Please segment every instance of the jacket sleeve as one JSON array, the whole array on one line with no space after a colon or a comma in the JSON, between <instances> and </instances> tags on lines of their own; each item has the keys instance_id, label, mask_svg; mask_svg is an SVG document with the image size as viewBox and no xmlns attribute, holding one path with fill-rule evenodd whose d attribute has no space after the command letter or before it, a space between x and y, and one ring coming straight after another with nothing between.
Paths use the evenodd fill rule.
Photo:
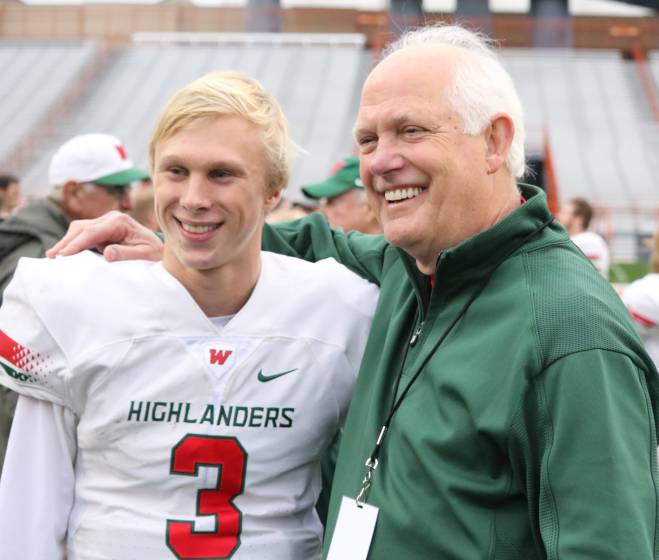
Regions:
<instances>
[{"instance_id":1,"label":"jacket sleeve","mask_svg":"<svg viewBox=\"0 0 659 560\"><path fill-rule=\"evenodd\" d=\"M306 217L295 221L276 224L266 224L263 233L263 249L269 251L299 258L313 262L327 258L332 258L372 283L379 285L383 273L385 254L388 245L382 236L364 234L357 232L344 233L341 229L333 230L322 215L314 213Z\"/></svg>"},{"instance_id":2,"label":"jacket sleeve","mask_svg":"<svg viewBox=\"0 0 659 560\"><path fill-rule=\"evenodd\" d=\"M44 255L43 245L37 240L33 239L25 242L11 252L0 259L0 305L2 302L3 294L11 280L20 259L24 257L38 258Z\"/></svg>"},{"instance_id":3,"label":"jacket sleeve","mask_svg":"<svg viewBox=\"0 0 659 560\"><path fill-rule=\"evenodd\" d=\"M54 404L21 396L18 403L0 484L0 541L2 545L2 558L28 560L58 560L64 557L65 540L74 494L74 461L76 450L74 416L69 410Z\"/></svg>"},{"instance_id":4,"label":"jacket sleeve","mask_svg":"<svg viewBox=\"0 0 659 560\"><path fill-rule=\"evenodd\" d=\"M653 411L644 373L626 355L612 351L590 350L562 357L535 380L525 414L531 450L527 454L527 493L548 560L593 560L597 559L642 560L655 558L657 515L657 446Z\"/></svg>"}]
</instances>

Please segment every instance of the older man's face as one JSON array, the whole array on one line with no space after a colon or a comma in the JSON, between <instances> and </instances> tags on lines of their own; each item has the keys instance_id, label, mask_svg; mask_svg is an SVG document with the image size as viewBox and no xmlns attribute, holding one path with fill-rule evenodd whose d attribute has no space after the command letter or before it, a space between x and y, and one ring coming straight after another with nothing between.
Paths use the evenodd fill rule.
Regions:
<instances>
[{"instance_id":1,"label":"older man's face","mask_svg":"<svg viewBox=\"0 0 659 560\"><path fill-rule=\"evenodd\" d=\"M432 45L405 48L393 54L373 70L364 85L355 132L360 149L361 175L374 210L378 215L388 241L411 254L423 272L432 273L438 253L489 227L494 221L488 209L493 183L486 164L488 148L486 134L470 136L463 133L463 122L447 101L447 89L452 83L452 62L457 55L454 48Z\"/></svg>"}]
</instances>

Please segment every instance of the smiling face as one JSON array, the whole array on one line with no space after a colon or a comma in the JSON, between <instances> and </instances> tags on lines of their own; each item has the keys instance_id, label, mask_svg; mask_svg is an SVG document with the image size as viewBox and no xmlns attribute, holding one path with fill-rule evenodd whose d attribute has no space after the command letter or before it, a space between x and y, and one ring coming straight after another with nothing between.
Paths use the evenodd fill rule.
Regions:
<instances>
[{"instance_id":1,"label":"smiling face","mask_svg":"<svg viewBox=\"0 0 659 560\"><path fill-rule=\"evenodd\" d=\"M355 132L360 151L360 173L374 210L378 216L388 241L412 254L422 272L431 273L439 253L444 249L455 246L470 236L489 227L499 219L504 205L510 205L510 180L506 189L498 189L496 175L503 172L499 154L493 160L492 153L502 150L492 140L492 126L476 136L463 133L464 123L449 101L448 93L453 83L453 66L462 56L456 48L436 45L421 45L405 48L390 55L373 70L364 85Z\"/></svg>"},{"instance_id":2,"label":"smiling face","mask_svg":"<svg viewBox=\"0 0 659 560\"><path fill-rule=\"evenodd\" d=\"M236 271L253 269L260 259L261 234L265 213L276 205L281 193L267 194L267 166L261 131L256 126L240 116L229 115L195 120L172 136L159 141L155 148L153 171L156 215L165 236L164 267L178 279L192 271L211 272L228 267Z\"/></svg>"}]
</instances>

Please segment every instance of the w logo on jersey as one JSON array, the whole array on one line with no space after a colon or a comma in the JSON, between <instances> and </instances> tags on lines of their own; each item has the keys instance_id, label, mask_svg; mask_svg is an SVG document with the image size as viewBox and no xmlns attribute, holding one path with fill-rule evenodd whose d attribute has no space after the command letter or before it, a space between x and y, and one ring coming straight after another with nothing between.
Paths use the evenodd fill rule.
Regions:
<instances>
[{"instance_id":1,"label":"w logo on jersey","mask_svg":"<svg viewBox=\"0 0 659 560\"><path fill-rule=\"evenodd\" d=\"M236 362L237 356L237 349L232 345L216 340L209 341L202 345L203 359L209 372L215 377L223 376L229 373L232 369Z\"/></svg>"},{"instance_id":2,"label":"w logo on jersey","mask_svg":"<svg viewBox=\"0 0 659 560\"><path fill-rule=\"evenodd\" d=\"M210 365L224 365L227 360L232 354L233 350L224 349L220 349L210 348L209 350L210 358L209 356Z\"/></svg>"},{"instance_id":3,"label":"w logo on jersey","mask_svg":"<svg viewBox=\"0 0 659 560\"><path fill-rule=\"evenodd\" d=\"M32 374L43 371L46 360L41 354L33 352L12 339L2 331L0 331L0 365L5 373L17 381L22 382L35 382L37 378Z\"/></svg>"}]
</instances>

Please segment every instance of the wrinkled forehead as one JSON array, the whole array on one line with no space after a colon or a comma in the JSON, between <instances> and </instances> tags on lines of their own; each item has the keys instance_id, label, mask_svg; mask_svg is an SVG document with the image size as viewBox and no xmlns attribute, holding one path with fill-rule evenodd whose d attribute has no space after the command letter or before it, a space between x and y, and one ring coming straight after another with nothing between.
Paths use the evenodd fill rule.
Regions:
<instances>
[{"instance_id":1,"label":"wrinkled forehead","mask_svg":"<svg viewBox=\"0 0 659 560\"><path fill-rule=\"evenodd\" d=\"M454 69L458 61L469 54L464 50L452 46L436 44L424 44L406 47L391 54L377 65L370 73L365 82L362 92L362 97L370 95L373 90L377 90L395 83L400 84L410 84L421 93L437 90L452 85L454 74Z\"/></svg>"},{"instance_id":2,"label":"wrinkled forehead","mask_svg":"<svg viewBox=\"0 0 659 560\"><path fill-rule=\"evenodd\" d=\"M421 45L402 49L394 53L380 63L369 75L363 87L359 110L354 129L355 135L361 130L372 130L379 127L385 122L394 126L414 120L417 124L431 125L454 118L454 109L450 99L453 83L455 60L458 55L455 48L437 45Z\"/></svg>"},{"instance_id":3,"label":"wrinkled forehead","mask_svg":"<svg viewBox=\"0 0 659 560\"><path fill-rule=\"evenodd\" d=\"M391 54L374 68L366 79L362 91L358 121L369 113L373 107L390 105L392 109L400 110L403 106L412 102L437 109L448 106L448 97L453 87L456 63L465 55L465 51L452 46L431 44L406 47Z\"/></svg>"}]
</instances>

